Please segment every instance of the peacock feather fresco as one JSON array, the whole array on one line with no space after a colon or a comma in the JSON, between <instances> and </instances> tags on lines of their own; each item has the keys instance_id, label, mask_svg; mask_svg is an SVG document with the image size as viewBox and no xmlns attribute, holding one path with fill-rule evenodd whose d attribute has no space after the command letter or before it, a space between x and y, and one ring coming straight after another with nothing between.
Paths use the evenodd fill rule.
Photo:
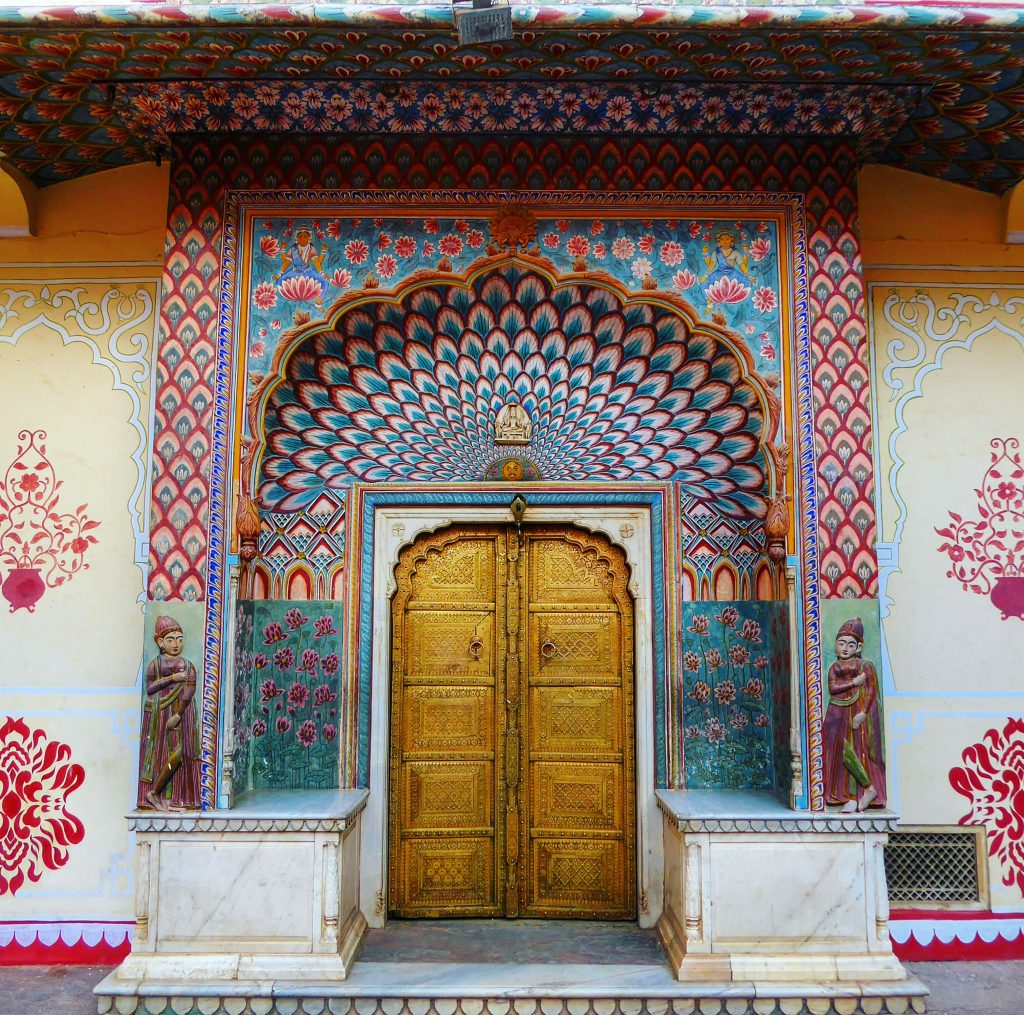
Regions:
<instances>
[{"instance_id":1,"label":"peacock feather fresco","mask_svg":"<svg viewBox=\"0 0 1024 1015\"><path fill-rule=\"evenodd\" d=\"M693 325L679 312L654 300L627 300L600 284L559 284L518 264L502 264L464 284L435 284L344 311L331 328L309 336L288 358L284 377L270 395L265 414L265 447L259 492L263 507L280 511L300 511L325 490L340 490L355 481L479 481L508 450L494 441L496 415L507 402L521 403L532 423L530 444L518 450L535 465L544 481L671 480L730 515L764 516L766 396L745 372L739 356L716 331Z\"/></svg>"}]
</instances>

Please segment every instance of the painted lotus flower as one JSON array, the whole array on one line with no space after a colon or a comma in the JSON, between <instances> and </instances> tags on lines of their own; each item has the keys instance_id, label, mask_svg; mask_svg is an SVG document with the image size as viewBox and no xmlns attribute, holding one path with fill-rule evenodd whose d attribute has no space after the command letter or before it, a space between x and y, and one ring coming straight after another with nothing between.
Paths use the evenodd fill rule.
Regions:
<instances>
[{"instance_id":1,"label":"painted lotus flower","mask_svg":"<svg viewBox=\"0 0 1024 1015\"><path fill-rule=\"evenodd\" d=\"M696 275L688 269L674 273L672 281L673 288L681 292L693 286L697 281Z\"/></svg>"},{"instance_id":2,"label":"painted lotus flower","mask_svg":"<svg viewBox=\"0 0 1024 1015\"><path fill-rule=\"evenodd\" d=\"M712 303L729 304L743 302L750 293L750 288L730 277L720 279L707 289L706 296Z\"/></svg>"},{"instance_id":3,"label":"painted lotus flower","mask_svg":"<svg viewBox=\"0 0 1024 1015\"><path fill-rule=\"evenodd\" d=\"M269 257L276 257L280 251L280 247L277 239L270 235L265 235L260 238L259 245L262 252Z\"/></svg>"},{"instance_id":4,"label":"painted lotus flower","mask_svg":"<svg viewBox=\"0 0 1024 1015\"><path fill-rule=\"evenodd\" d=\"M711 334L695 333L679 314L647 303L624 306L616 294L595 285L554 286L548 278L507 266L473 281L470 288L436 285L409 292L397 302L366 304L343 313L335 328L309 337L289 358L286 377L271 396L266 415L267 448L262 469L261 499L267 509L301 511L325 491L345 488L352 480L447 482L479 479L504 452L494 444L494 423L500 408L514 396L534 421L528 456L545 480L573 482L602 477L615 480L676 480L690 493L737 517L764 517L764 465L759 443L764 422L762 403L731 352Z\"/></svg>"},{"instance_id":5,"label":"painted lotus flower","mask_svg":"<svg viewBox=\"0 0 1024 1015\"><path fill-rule=\"evenodd\" d=\"M770 252L771 246L771 241L763 237L757 237L750 245L749 252L754 261L761 261Z\"/></svg>"},{"instance_id":6,"label":"painted lotus flower","mask_svg":"<svg viewBox=\"0 0 1024 1015\"><path fill-rule=\"evenodd\" d=\"M754 294L753 299L754 306L760 313L766 313L774 310L777 305L777 297L774 291L769 287L760 287Z\"/></svg>"},{"instance_id":7,"label":"painted lotus flower","mask_svg":"<svg viewBox=\"0 0 1024 1015\"><path fill-rule=\"evenodd\" d=\"M989 853L1003 868L1003 885L1016 887L1024 896L1024 718L1008 718L1001 730L994 728L987 731L981 742L971 745L962 752L963 766L950 769L949 780L952 788L968 800L971 809L960 820L961 825L981 825L986 828Z\"/></svg>"},{"instance_id":8,"label":"painted lotus flower","mask_svg":"<svg viewBox=\"0 0 1024 1015\"><path fill-rule=\"evenodd\" d=\"M305 275L288 277L278 284L278 290L283 297L289 300L297 302L308 301L314 301L320 299L323 293L323 285L318 281Z\"/></svg>"}]
</instances>

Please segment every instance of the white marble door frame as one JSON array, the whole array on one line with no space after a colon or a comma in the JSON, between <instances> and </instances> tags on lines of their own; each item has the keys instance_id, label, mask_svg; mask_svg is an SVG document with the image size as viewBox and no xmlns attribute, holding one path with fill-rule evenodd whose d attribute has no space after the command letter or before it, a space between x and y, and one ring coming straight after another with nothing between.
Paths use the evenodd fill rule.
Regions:
<instances>
[{"instance_id":1,"label":"white marble door frame","mask_svg":"<svg viewBox=\"0 0 1024 1015\"><path fill-rule=\"evenodd\" d=\"M400 550L422 533L436 531L455 523L509 522L508 508L465 505L430 507L377 507L373 514L373 645L371 669L369 796L361 823L360 906L370 927L382 927L387 921L388 809L391 643L391 598L396 588L394 574ZM634 600L635 650L635 777L637 798L637 894L640 926L653 928L661 914L663 886L663 842L661 820L655 797L654 629L651 516L647 507L549 505L527 507L526 523L570 523L602 534L624 550L630 569L629 588Z\"/></svg>"}]
</instances>

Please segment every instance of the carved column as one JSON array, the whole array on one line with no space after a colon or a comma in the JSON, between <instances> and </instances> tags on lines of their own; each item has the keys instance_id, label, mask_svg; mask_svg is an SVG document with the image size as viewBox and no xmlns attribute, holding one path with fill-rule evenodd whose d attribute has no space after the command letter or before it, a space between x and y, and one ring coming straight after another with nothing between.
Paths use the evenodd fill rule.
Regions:
<instances>
[{"instance_id":1,"label":"carved column","mask_svg":"<svg viewBox=\"0 0 1024 1015\"><path fill-rule=\"evenodd\" d=\"M802 672L801 668L802 646L799 637L798 613L799 605L797 598L794 567L785 567L785 577L789 616L788 633L790 645L790 731L791 779L789 799L791 809L796 809L798 801L803 795L803 722L800 709Z\"/></svg>"},{"instance_id":2,"label":"carved column","mask_svg":"<svg viewBox=\"0 0 1024 1015\"><path fill-rule=\"evenodd\" d=\"M151 843L147 841L139 841L136 847L135 919L136 923L134 946L138 949L151 950L149 939L150 905L150 871Z\"/></svg>"},{"instance_id":3,"label":"carved column","mask_svg":"<svg viewBox=\"0 0 1024 1015\"><path fill-rule=\"evenodd\" d=\"M688 946L702 941L704 937L702 894L702 865L701 848L698 844L690 842L686 845L683 901L684 907L685 938Z\"/></svg>"}]
</instances>

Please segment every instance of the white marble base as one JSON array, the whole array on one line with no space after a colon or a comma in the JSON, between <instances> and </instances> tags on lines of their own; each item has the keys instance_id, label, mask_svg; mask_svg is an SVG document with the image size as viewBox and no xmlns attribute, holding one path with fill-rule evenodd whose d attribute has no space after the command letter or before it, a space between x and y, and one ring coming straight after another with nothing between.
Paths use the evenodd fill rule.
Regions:
<instances>
[{"instance_id":1,"label":"white marble base","mask_svg":"<svg viewBox=\"0 0 1024 1015\"><path fill-rule=\"evenodd\" d=\"M345 980L367 924L359 908L359 817L366 800L366 790L353 791L259 792L242 798L233 810L202 813L133 812L128 819L136 835L136 930L131 953L108 979L135 990L153 982L176 984L176 994L185 989L220 991L239 982L256 982Z\"/></svg>"},{"instance_id":2,"label":"white marble base","mask_svg":"<svg viewBox=\"0 0 1024 1015\"><path fill-rule=\"evenodd\" d=\"M672 967L680 980L835 983L905 981L907 974L893 953L888 933L888 909L883 848L895 816L887 812L858 815L794 812L772 798L756 793L656 792L664 816L665 900L659 931Z\"/></svg>"}]
</instances>

